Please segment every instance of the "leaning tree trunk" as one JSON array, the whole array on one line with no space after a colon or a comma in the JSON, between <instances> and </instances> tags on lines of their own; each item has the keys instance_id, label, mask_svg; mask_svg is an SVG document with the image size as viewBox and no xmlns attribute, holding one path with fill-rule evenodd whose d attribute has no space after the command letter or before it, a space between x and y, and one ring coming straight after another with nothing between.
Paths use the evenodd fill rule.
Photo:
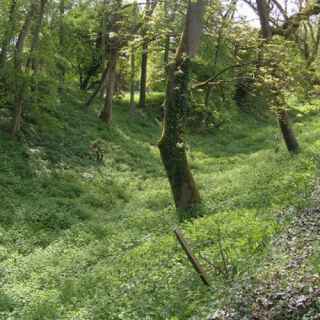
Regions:
<instances>
[{"instance_id":1,"label":"leaning tree trunk","mask_svg":"<svg viewBox=\"0 0 320 320\"><path fill-rule=\"evenodd\" d=\"M89 110L94 100L98 94L98 93L102 91L103 87L104 86L106 85L105 82L107 78L109 71L109 69L108 69L110 66L108 63L103 72L99 82L95 90L94 91L88 99L85 104L84 107L86 111L90 111Z\"/></svg>"},{"instance_id":2,"label":"leaning tree trunk","mask_svg":"<svg viewBox=\"0 0 320 320\"><path fill-rule=\"evenodd\" d=\"M289 118L287 110L283 109L279 110L278 119L279 124L282 134L284 140L288 150L291 153L298 153L299 151L299 146L298 142L290 125Z\"/></svg>"},{"instance_id":3,"label":"leaning tree trunk","mask_svg":"<svg viewBox=\"0 0 320 320\"><path fill-rule=\"evenodd\" d=\"M107 69L108 71L106 79L106 85L105 92L106 90L105 102L104 107L100 115L100 119L109 125L111 124L112 120L112 113L113 97L115 85L116 75L116 68L118 57L118 53L112 53L110 56L110 60L108 61L108 65Z\"/></svg>"},{"instance_id":4,"label":"leaning tree trunk","mask_svg":"<svg viewBox=\"0 0 320 320\"><path fill-rule=\"evenodd\" d=\"M299 153L299 145L292 128L290 125L288 113L286 109L282 107L279 107L278 112L278 120L282 135L288 151L291 153ZM260 21L261 27L262 35L265 41L268 42L271 40L273 35L271 26L270 25L270 10L268 4L266 0L256 0L258 13Z\"/></svg>"},{"instance_id":5,"label":"leaning tree trunk","mask_svg":"<svg viewBox=\"0 0 320 320\"><path fill-rule=\"evenodd\" d=\"M175 203L177 209L189 209L200 202L200 196L196 185L188 164L184 139L184 122L188 106L188 90L190 57L194 56L198 48L202 27L201 21L205 4L204 0L199 0L195 3L189 1L188 9L185 26L176 54L175 61L169 71L165 105L166 109L164 120L162 137L159 142L159 147L161 156L170 184Z\"/></svg>"}]
</instances>

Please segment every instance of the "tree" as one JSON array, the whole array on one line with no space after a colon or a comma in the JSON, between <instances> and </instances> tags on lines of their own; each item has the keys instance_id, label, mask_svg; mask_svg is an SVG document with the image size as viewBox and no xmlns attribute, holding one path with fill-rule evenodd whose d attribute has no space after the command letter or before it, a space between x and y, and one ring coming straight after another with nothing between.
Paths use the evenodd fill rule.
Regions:
<instances>
[{"instance_id":1,"label":"tree","mask_svg":"<svg viewBox=\"0 0 320 320\"><path fill-rule=\"evenodd\" d=\"M280 90L275 89L276 92L273 98L277 105L276 107L277 109L278 121L284 141L289 152L294 153L299 152L299 145L292 128L290 125L288 112L286 106L280 104L285 104L285 98L281 96ZM270 23L270 9L266 0L256 0L257 8L261 26L261 32L263 39L267 42L271 42L273 34L272 29ZM273 68L278 68L278 65L273 65ZM274 74L275 76L275 72L270 72ZM274 82L276 81L274 78Z\"/></svg>"},{"instance_id":2,"label":"tree","mask_svg":"<svg viewBox=\"0 0 320 320\"><path fill-rule=\"evenodd\" d=\"M164 19L165 27L164 52L164 56L163 61L164 59L165 75L167 80L168 66L170 59L171 42L173 34L175 34L174 30L175 30L174 26L173 25L176 19L176 14L179 3L179 1L177 0L171 1L173 0L165 0L164 3Z\"/></svg>"},{"instance_id":3,"label":"tree","mask_svg":"<svg viewBox=\"0 0 320 320\"><path fill-rule=\"evenodd\" d=\"M106 124L110 125L112 121L112 114L113 98L115 85L116 75L116 70L119 54L119 47L115 44L113 48L110 51L109 61L108 61L106 78L105 85L105 98L104 107L99 116L101 120L105 122Z\"/></svg>"},{"instance_id":4,"label":"tree","mask_svg":"<svg viewBox=\"0 0 320 320\"><path fill-rule=\"evenodd\" d=\"M134 46L131 47L130 58L130 68L131 66L130 75L130 112L133 114L135 114L136 110L135 99L135 75L136 69L135 71L136 66L135 59L135 50Z\"/></svg>"},{"instance_id":5,"label":"tree","mask_svg":"<svg viewBox=\"0 0 320 320\"><path fill-rule=\"evenodd\" d=\"M65 0L60 0L59 5L59 53L62 58L63 54L63 51L65 47L65 27L64 23L65 7ZM60 62L57 66L60 71L60 80L59 89L60 93L63 93L64 89L65 76L66 70L64 63Z\"/></svg>"},{"instance_id":6,"label":"tree","mask_svg":"<svg viewBox=\"0 0 320 320\"><path fill-rule=\"evenodd\" d=\"M127 46L129 42L139 30L142 24L136 22L136 15L137 7L135 2L128 5L121 5L122 0L117 0L112 4L116 6L111 19L111 31L108 38L108 63L105 71L106 81L106 93L104 107L99 116L101 120L110 125L112 121L112 114L113 98L115 86L117 64L121 50ZM103 81L104 74L101 80Z\"/></svg>"},{"instance_id":7,"label":"tree","mask_svg":"<svg viewBox=\"0 0 320 320\"><path fill-rule=\"evenodd\" d=\"M15 115L13 120L12 131L12 135L15 136L21 127L23 104L24 97L26 84L22 76L21 77L22 71L22 65L23 63L22 54L26 39L30 30L31 25L32 21L35 11L35 7L34 2L32 2L29 11L26 16L25 21L20 32L16 43L14 55L14 67L15 89L14 95Z\"/></svg>"},{"instance_id":8,"label":"tree","mask_svg":"<svg viewBox=\"0 0 320 320\"><path fill-rule=\"evenodd\" d=\"M181 209L188 209L200 202L200 195L189 167L186 152L184 137L184 123L188 106L188 89L190 66L190 60L197 52L202 31L202 19L206 1L202 0L194 1L189 0L184 29L176 53L174 62L170 67L166 92L165 113L162 136L159 142L159 147L162 159L169 181L174 199L176 208Z\"/></svg>"},{"instance_id":9,"label":"tree","mask_svg":"<svg viewBox=\"0 0 320 320\"><path fill-rule=\"evenodd\" d=\"M139 105L141 109L145 109L146 103L146 91L147 77L148 55L149 41L150 41L147 36L147 30L149 19L150 19L157 4L157 0L146 0L145 19L144 25L142 29L143 44L142 45L141 67L140 86L139 101Z\"/></svg>"},{"instance_id":10,"label":"tree","mask_svg":"<svg viewBox=\"0 0 320 320\"><path fill-rule=\"evenodd\" d=\"M25 97L24 98L25 90L26 86L25 81L19 74L22 70L21 55L23 48L23 44L28 31L30 22L29 21L30 17L37 17L32 32L32 38L30 52L29 57L26 64L25 72L32 70L33 81L38 69L38 60L37 53L39 45L40 37L40 33L42 26L47 0L41 0L38 4L37 11L37 15L33 14L35 10L32 3L31 7L30 12L26 19L25 23L20 34L17 44L15 60L16 85L15 92L15 111L12 128L12 136L15 136L17 134L21 127L23 109ZM18 42L20 37L20 43Z\"/></svg>"},{"instance_id":11,"label":"tree","mask_svg":"<svg viewBox=\"0 0 320 320\"><path fill-rule=\"evenodd\" d=\"M17 0L12 0L10 4L10 7L8 15L9 19L8 20L8 25L5 31L1 47L0 58L0 70L2 69L5 63L7 56L8 48L11 40L14 35L16 19L17 9Z\"/></svg>"},{"instance_id":12,"label":"tree","mask_svg":"<svg viewBox=\"0 0 320 320\"><path fill-rule=\"evenodd\" d=\"M105 86L105 98L104 107L99 116L101 120L110 125L112 121L112 116L113 98L115 86L117 64L120 52L120 51L126 42L123 42L123 39L120 34L120 22L122 17L121 12L122 0L113 2L113 5L117 5L120 10L115 12L111 19L111 27L110 32L108 38L108 61L106 69ZM104 81L104 79L101 80Z\"/></svg>"}]
</instances>

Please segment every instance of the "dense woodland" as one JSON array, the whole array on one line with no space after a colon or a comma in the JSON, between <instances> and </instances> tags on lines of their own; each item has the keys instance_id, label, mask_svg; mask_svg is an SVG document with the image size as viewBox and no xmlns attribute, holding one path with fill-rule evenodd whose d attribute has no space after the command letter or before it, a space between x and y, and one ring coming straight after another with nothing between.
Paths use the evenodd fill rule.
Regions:
<instances>
[{"instance_id":1,"label":"dense woodland","mask_svg":"<svg viewBox=\"0 0 320 320\"><path fill-rule=\"evenodd\" d=\"M0 5L0 320L118 320L123 319L214 320L255 320L320 320L320 67L320 0L1 0Z\"/></svg>"}]
</instances>

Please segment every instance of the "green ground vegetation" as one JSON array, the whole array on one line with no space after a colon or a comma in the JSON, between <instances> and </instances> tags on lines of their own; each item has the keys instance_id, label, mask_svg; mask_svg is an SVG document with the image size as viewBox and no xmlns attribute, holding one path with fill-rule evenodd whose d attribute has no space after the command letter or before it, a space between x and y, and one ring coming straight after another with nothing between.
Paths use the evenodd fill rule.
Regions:
<instances>
[{"instance_id":1,"label":"green ground vegetation","mask_svg":"<svg viewBox=\"0 0 320 320\"><path fill-rule=\"evenodd\" d=\"M109 128L97 121L95 113L83 113L80 101L66 99L61 105L48 111L34 112L18 142L2 133L0 139L0 274L0 319L28 320L63 319L85 320L146 319L204 319L226 299L229 288L246 274L255 272L270 249L270 241L282 231L290 216L299 209L307 206L317 173L320 144L320 116L315 112L320 106L319 101L307 106L295 105L295 129L301 142L302 153L296 156L289 155L282 143L276 123L270 120L257 120L251 115L230 110L233 120L205 133L188 132L188 154L192 169L204 202L195 212L192 218L186 219L175 210L166 176L160 160L157 145L160 133L159 123L150 114L130 116L127 101L117 102L114 111L114 125ZM208 271L211 288L203 285L174 238L173 228L180 226L199 260ZM97 162L90 145L98 139L104 154L103 162ZM309 263L319 270L319 250Z\"/></svg>"}]
</instances>

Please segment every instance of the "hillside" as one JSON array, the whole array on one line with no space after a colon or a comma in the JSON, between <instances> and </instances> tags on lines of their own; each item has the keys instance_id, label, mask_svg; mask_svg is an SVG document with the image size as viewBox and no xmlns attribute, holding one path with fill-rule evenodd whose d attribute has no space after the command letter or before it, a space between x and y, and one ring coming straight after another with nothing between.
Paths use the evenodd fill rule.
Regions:
<instances>
[{"instance_id":1,"label":"hillside","mask_svg":"<svg viewBox=\"0 0 320 320\"><path fill-rule=\"evenodd\" d=\"M203 204L194 215L194 219L184 219L174 207L167 179L160 160L157 144L160 134L159 124L149 115L130 117L126 101L115 105L113 125L109 128L98 120L95 113L86 113L81 110L79 101L69 100L52 110L34 112L18 142L1 132L0 144L0 319L31 320L57 319L96 320L128 319L132 320L151 319L206 319L218 309L229 304L235 289L250 274L254 277L270 258L275 239L286 233L296 214L309 205L317 174L318 156L320 145L320 117L307 106L297 111L295 127L303 152L296 156L289 155L283 146L275 123L255 119L247 114L234 114L233 120L222 127L202 134L190 132L188 136L188 155L195 178L200 188ZM203 285L174 238L173 230L176 225L180 226L199 260L208 271L211 284L210 289ZM308 256L305 262L310 273L319 273L320 258L318 249ZM104 151L103 163L97 162L89 146L98 139ZM288 256L274 256L273 263L280 268Z\"/></svg>"}]
</instances>

